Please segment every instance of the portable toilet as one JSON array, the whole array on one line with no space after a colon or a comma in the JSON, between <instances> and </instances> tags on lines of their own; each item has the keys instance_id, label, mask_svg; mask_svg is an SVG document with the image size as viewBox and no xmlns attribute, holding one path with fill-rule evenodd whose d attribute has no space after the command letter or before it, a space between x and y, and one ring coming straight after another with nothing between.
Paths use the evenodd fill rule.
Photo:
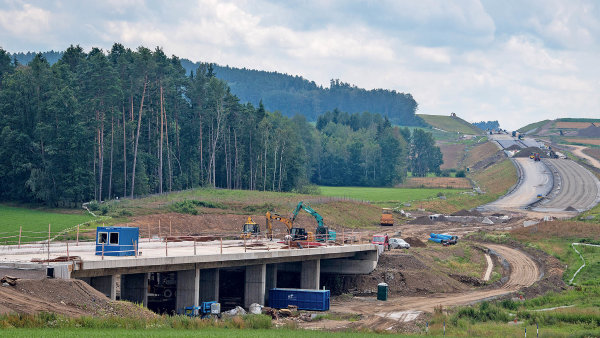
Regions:
<instances>
[{"instance_id":1,"label":"portable toilet","mask_svg":"<svg viewBox=\"0 0 600 338\"><path fill-rule=\"evenodd\" d=\"M96 255L113 256L134 256L138 249L139 239L139 227L97 227L96 242Z\"/></svg>"}]
</instances>

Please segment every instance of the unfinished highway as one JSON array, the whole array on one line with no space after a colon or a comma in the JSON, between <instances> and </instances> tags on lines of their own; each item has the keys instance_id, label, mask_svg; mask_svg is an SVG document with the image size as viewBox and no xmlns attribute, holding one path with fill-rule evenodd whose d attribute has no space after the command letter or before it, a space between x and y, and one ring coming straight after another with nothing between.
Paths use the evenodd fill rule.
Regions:
<instances>
[{"instance_id":1,"label":"unfinished highway","mask_svg":"<svg viewBox=\"0 0 600 338\"><path fill-rule=\"evenodd\" d=\"M535 161L529 158L511 158L517 169L519 180L517 184L508 194L497 200L480 208L484 210L517 210L530 209L534 211L546 213L559 213L573 211L581 212L590 209L600 201L600 181L589 171L574 161L563 159L544 159L540 161ZM515 144L518 140L507 135L494 135L490 137L495 140L501 148ZM533 143L523 139L524 144L533 145ZM538 199L539 194L544 199Z\"/></svg>"},{"instance_id":2,"label":"unfinished highway","mask_svg":"<svg viewBox=\"0 0 600 338\"><path fill-rule=\"evenodd\" d=\"M537 211L548 212L562 211L570 207L576 209L581 212L589 209L596 205L600 200L600 182L591 172L572 160L554 159L544 159L543 163L552 170L557 178L552 190L545 200L540 203L533 210Z\"/></svg>"},{"instance_id":3,"label":"unfinished highway","mask_svg":"<svg viewBox=\"0 0 600 338\"><path fill-rule=\"evenodd\" d=\"M537 162L527 158L514 158L512 163L517 167L519 174L519 180L516 187L513 191L499 199L482 207L485 210L499 210L522 209L538 201L537 194L544 196L552 190L553 184L553 175L546 165L541 162Z\"/></svg>"}]
</instances>

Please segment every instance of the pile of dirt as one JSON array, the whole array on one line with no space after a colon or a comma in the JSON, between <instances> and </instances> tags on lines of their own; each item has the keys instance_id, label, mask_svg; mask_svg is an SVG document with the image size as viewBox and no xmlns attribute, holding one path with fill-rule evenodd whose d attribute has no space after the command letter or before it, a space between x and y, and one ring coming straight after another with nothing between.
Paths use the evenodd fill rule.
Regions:
<instances>
[{"instance_id":1,"label":"pile of dirt","mask_svg":"<svg viewBox=\"0 0 600 338\"><path fill-rule=\"evenodd\" d=\"M461 210L451 214L451 216L473 216L480 217L484 216L479 212L480 211L474 210L469 211L465 209L461 209Z\"/></svg>"},{"instance_id":2,"label":"pile of dirt","mask_svg":"<svg viewBox=\"0 0 600 338\"><path fill-rule=\"evenodd\" d=\"M412 247L426 247L426 244L422 241L419 239L415 237L405 237L404 240Z\"/></svg>"},{"instance_id":3,"label":"pile of dirt","mask_svg":"<svg viewBox=\"0 0 600 338\"><path fill-rule=\"evenodd\" d=\"M545 151L544 151L538 147L527 147L516 153L515 154L513 157L531 157L529 156L533 153L539 153L541 157L544 157L545 153Z\"/></svg>"},{"instance_id":4,"label":"pile of dirt","mask_svg":"<svg viewBox=\"0 0 600 338\"><path fill-rule=\"evenodd\" d=\"M338 295L346 293L351 293L355 295L374 295L377 291L377 285L382 282L388 283L390 295L397 295L410 296L439 293L458 292L468 290L468 286L454 279L449 277L445 274L431 269L419 259L409 254L393 253L386 253L380 256L376 269L368 275L348 275L344 276L336 275L324 275L321 280L327 288L330 289L333 295Z\"/></svg>"},{"instance_id":5,"label":"pile of dirt","mask_svg":"<svg viewBox=\"0 0 600 338\"><path fill-rule=\"evenodd\" d=\"M583 137L598 138L600 137L600 127L597 127L593 125L590 125L590 126L584 129L580 129L577 134L577 136Z\"/></svg>"},{"instance_id":6,"label":"pile of dirt","mask_svg":"<svg viewBox=\"0 0 600 338\"><path fill-rule=\"evenodd\" d=\"M106 315L148 318L156 316L151 311L141 309L134 304L126 302L118 302L112 301L83 281L74 279L66 280L58 279L33 280L29 279L19 279L15 286L0 286L0 314L16 313L23 314L36 314L42 312L51 312L72 317L77 317L85 315L102 316Z\"/></svg>"},{"instance_id":7,"label":"pile of dirt","mask_svg":"<svg viewBox=\"0 0 600 338\"><path fill-rule=\"evenodd\" d=\"M563 210L568 211L573 211L577 212L578 210L571 206L569 206Z\"/></svg>"},{"instance_id":8,"label":"pile of dirt","mask_svg":"<svg viewBox=\"0 0 600 338\"><path fill-rule=\"evenodd\" d=\"M522 148L518 146L519 145L514 144L509 147L504 150L519 150Z\"/></svg>"},{"instance_id":9,"label":"pile of dirt","mask_svg":"<svg viewBox=\"0 0 600 338\"><path fill-rule=\"evenodd\" d=\"M429 216L421 216L407 223L409 224L428 225L433 225L436 223L430 219Z\"/></svg>"}]
</instances>

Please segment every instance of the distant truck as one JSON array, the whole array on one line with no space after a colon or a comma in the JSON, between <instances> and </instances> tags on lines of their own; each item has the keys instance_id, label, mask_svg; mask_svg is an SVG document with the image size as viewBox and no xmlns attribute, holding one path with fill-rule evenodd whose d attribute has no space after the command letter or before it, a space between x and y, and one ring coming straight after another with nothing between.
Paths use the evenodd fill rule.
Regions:
<instances>
[{"instance_id":1,"label":"distant truck","mask_svg":"<svg viewBox=\"0 0 600 338\"><path fill-rule=\"evenodd\" d=\"M391 208L383 208L382 211L381 219L380 220L380 225L383 226L393 226L394 224L394 220L392 210Z\"/></svg>"},{"instance_id":2,"label":"distant truck","mask_svg":"<svg viewBox=\"0 0 600 338\"><path fill-rule=\"evenodd\" d=\"M389 239L388 235L386 233L385 235L381 234L379 235L374 235L372 240L372 244L374 244L382 246L384 251L386 250L390 250Z\"/></svg>"}]
</instances>

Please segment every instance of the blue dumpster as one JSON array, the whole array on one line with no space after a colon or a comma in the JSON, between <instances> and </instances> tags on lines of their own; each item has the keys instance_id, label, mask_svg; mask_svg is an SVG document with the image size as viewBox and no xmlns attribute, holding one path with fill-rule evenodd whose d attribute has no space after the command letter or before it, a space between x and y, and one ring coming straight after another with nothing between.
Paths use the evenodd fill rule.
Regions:
<instances>
[{"instance_id":1,"label":"blue dumpster","mask_svg":"<svg viewBox=\"0 0 600 338\"><path fill-rule=\"evenodd\" d=\"M282 288L269 289L269 306L273 308L286 308L290 305L295 305L301 310L325 311L329 310L330 304L330 290L324 290L298 289Z\"/></svg>"}]
</instances>

